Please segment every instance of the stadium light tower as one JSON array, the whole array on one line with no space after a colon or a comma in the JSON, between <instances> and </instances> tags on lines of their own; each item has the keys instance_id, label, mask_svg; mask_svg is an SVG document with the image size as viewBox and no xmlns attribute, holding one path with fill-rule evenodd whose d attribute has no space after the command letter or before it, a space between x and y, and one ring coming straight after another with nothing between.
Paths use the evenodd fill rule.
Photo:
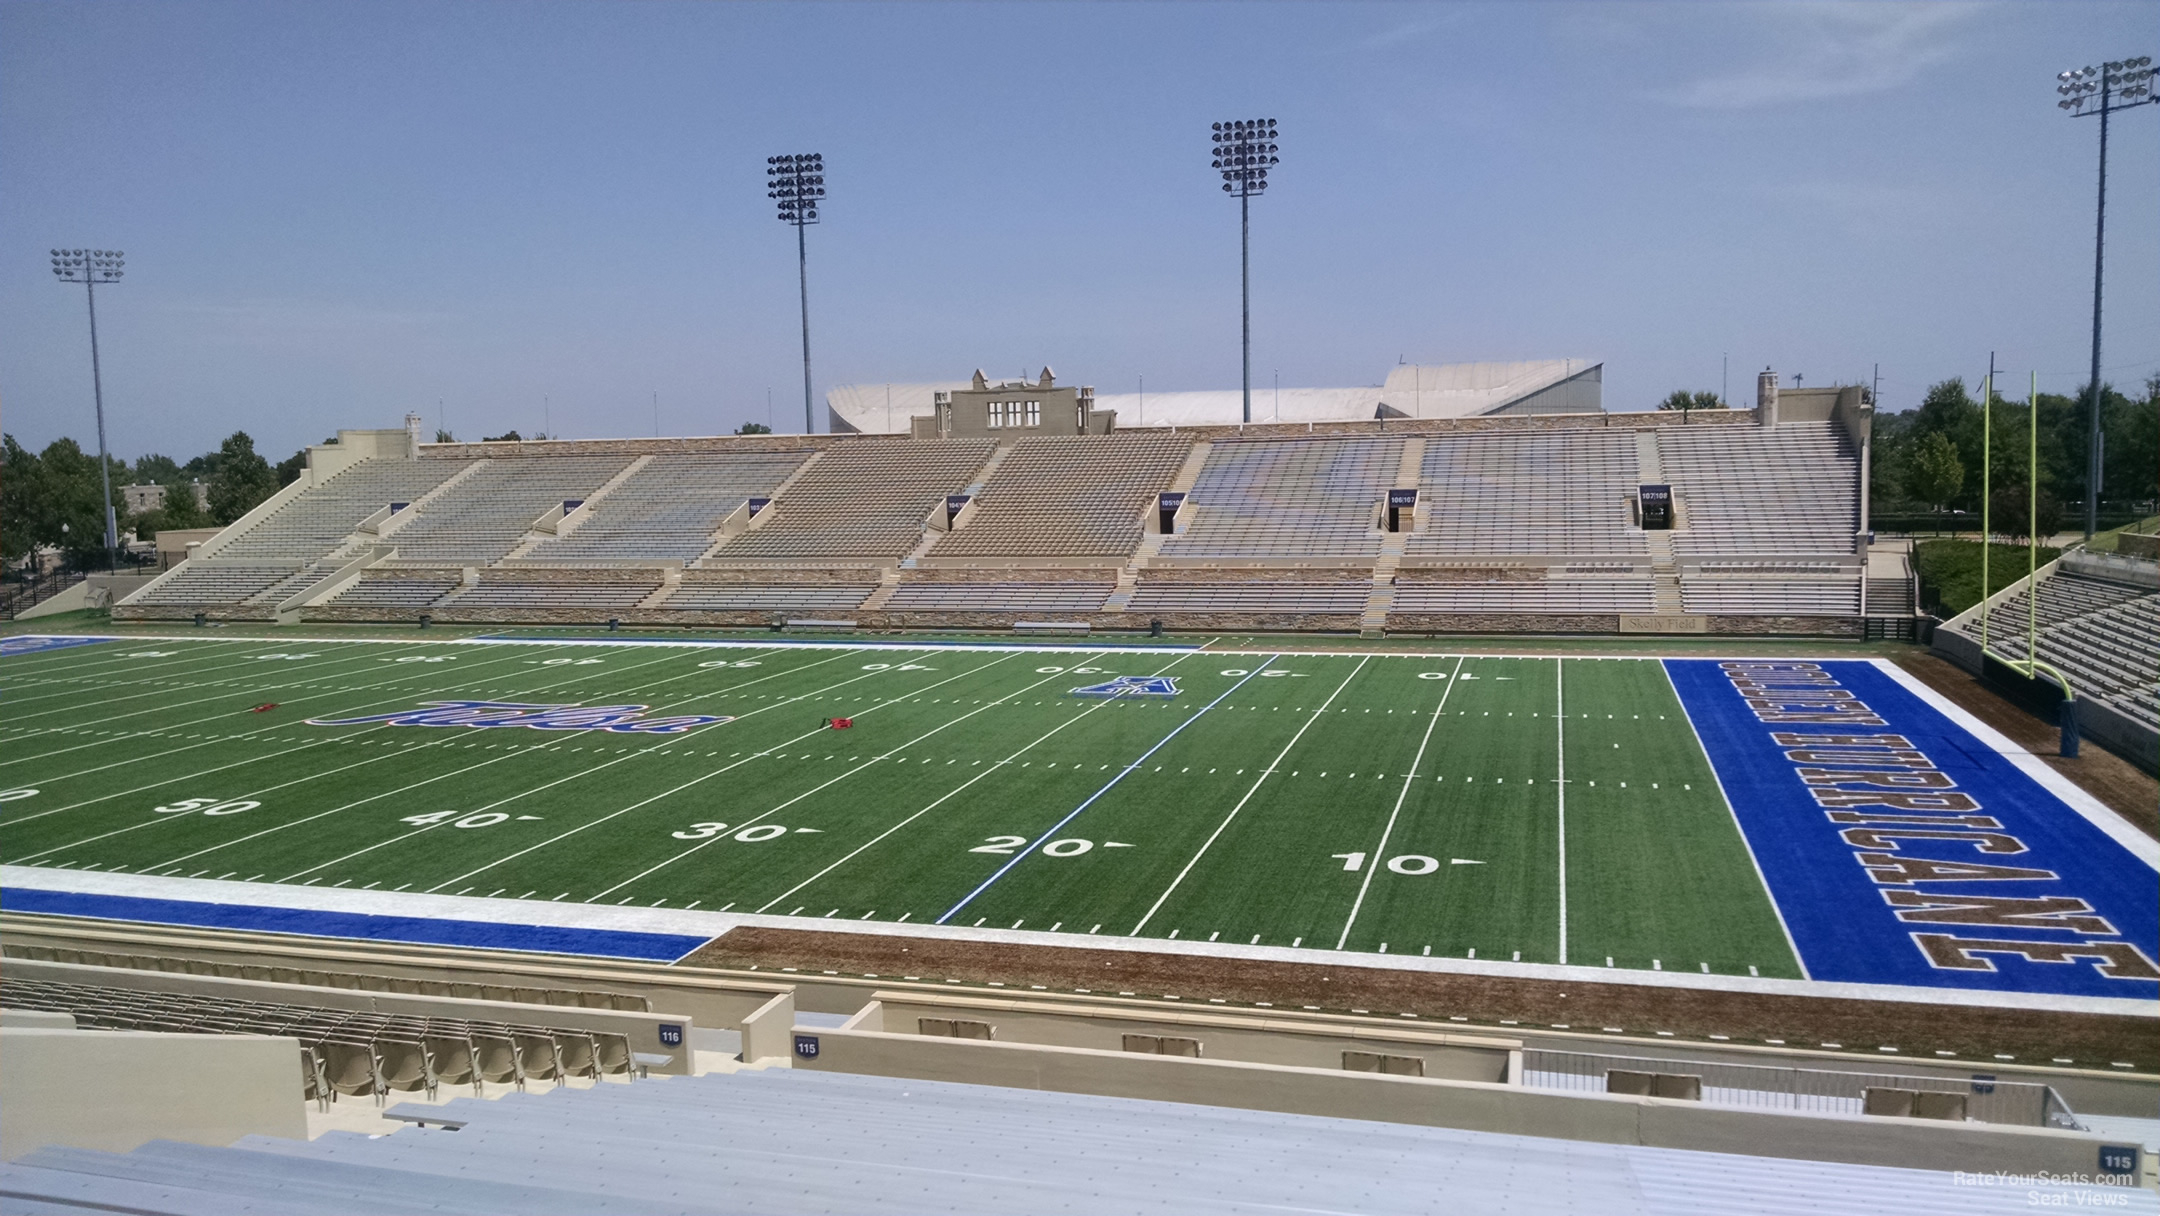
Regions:
<instances>
[{"instance_id":1,"label":"stadium light tower","mask_svg":"<svg viewBox=\"0 0 2160 1216\"><path fill-rule=\"evenodd\" d=\"M115 284L123 277L124 253L117 250L53 249L51 253L52 272L62 283L80 283L85 286L88 305L99 460L105 507L104 544L110 564L118 547L116 519L111 500L110 473L102 405L102 393L96 322L94 289L97 284Z\"/></svg>"},{"instance_id":2,"label":"stadium light tower","mask_svg":"<svg viewBox=\"0 0 2160 1216\"><path fill-rule=\"evenodd\" d=\"M807 306L806 227L819 221L819 202L825 197L822 154L810 153L768 157L768 197L776 201L779 220L797 227L803 342L805 433L815 432L812 410L811 368Z\"/></svg>"},{"instance_id":3,"label":"stadium light tower","mask_svg":"<svg viewBox=\"0 0 2160 1216\"><path fill-rule=\"evenodd\" d=\"M2113 112L2160 101L2155 94L2152 56L2141 56L2058 73L2058 108L2073 116L2099 115L2099 155L2091 359L2085 537L2089 543L2097 527L2097 508L2102 486L2102 411L2101 370L2102 298L2109 119Z\"/></svg>"},{"instance_id":4,"label":"stadium light tower","mask_svg":"<svg viewBox=\"0 0 2160 1216\"><path fill-rule=\"evenodd\" d=\"M1278 163L1277 122L1274 118L1214 123L1212 131L1212 167L1221 173L1224 191L1239 199L1241 222L1241 303L1243 422L1252 422L1251 403L1249 253L1249 199L1264 192L1268 184L1268 169Z\"/></svg>"}]
</instances>

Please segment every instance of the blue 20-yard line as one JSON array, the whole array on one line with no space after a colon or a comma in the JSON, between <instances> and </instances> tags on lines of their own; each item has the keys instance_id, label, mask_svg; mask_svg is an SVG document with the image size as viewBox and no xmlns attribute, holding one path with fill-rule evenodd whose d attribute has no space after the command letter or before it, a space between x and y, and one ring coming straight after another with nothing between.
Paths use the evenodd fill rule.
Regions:
<instances>
[{"instance_id":1,"label":"blue 20-yard line","mask_svg":"<svg viewBox=\"0 0 2160 1216\"><path fill-rule=\"evenodd\" d=\"M1280 658L1278 651L1253 668L1234 685L1173 729L1141 756L1123 768L1105 784L1044 833L1030 843L933 923L942 925L998 881L1022 860L1055 835L1184 730Z\"/></svg>"}]
</instances>

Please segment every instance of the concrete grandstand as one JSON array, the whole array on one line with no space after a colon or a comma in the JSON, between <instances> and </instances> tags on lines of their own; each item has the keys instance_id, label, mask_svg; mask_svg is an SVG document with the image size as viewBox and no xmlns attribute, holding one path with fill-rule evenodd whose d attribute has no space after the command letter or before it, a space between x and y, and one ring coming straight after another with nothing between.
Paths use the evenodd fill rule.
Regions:
<instances>
[{"instance_id":1,"label":"concrete grandstand","mask_svg":"<svg viewBox=\"0 0 2160 1216\"><path fill-rule=\"evenodd\" d=\"M767 626L802 619L876 627L1012 628L1051 622L1089 630L1239 628L1413 633L1692 633L1858 635L1911 628L1910 577L1894 554L1871 574L1864 481L1872 404L1861 388L1783 390L1766 376L1754 410L1610 415L1597 407L1597 364L1551 363L1398 369L1384 389L1338 391L1314 418L1243 426L1219 421L1128 427L1118 401L1038 379L930 390L931 412L831 435L425 444L416 431L352 431L311 451L307 474L116 607L117 619L336 620ZM1210 419L1222 404L1194 393L1150 403L1158 418Z\"/></svg>"}]
</instances>

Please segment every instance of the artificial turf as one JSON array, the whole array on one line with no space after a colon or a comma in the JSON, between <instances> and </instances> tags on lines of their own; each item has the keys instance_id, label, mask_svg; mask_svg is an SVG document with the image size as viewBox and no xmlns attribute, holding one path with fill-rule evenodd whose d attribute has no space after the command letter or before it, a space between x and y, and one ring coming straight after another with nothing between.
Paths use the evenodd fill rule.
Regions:
<instances>
[{"instance_id":1,"label":"artificial turf","mask_svg":"<svg viewBox=\"0 0 2160 1216\"><path fill-rule=\"evenodd\" d=\"M21 865L558 902L583 902L1444 956L1793 977L1800 966L1663 665L1648 659L1203 653L1180 649L719 646L132 639L0 659L0 861ZM731 717L678 735L308 722L410 710L441 699L649 707L646 714ZM1172 677L1176 697L1073 695L1114 675Z\"/></svg>"}]
</instances>

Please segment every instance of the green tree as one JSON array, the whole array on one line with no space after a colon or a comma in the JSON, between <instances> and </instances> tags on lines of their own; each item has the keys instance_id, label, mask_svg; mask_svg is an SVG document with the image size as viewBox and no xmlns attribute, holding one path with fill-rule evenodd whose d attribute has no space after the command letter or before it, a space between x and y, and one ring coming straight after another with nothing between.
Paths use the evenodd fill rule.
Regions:
<instances>
[{"instance_id":1,"label":"green tree","mask_svg":"<svg viewBox=\"0 0 2160 1216\"><path fill-rule=\"evenodd\" d=\"M305 471L308 465L308 450L304 447L274 467L278 484L281 488L297 480Z\"/></svg>"},{"instance_id":2,"label":"green tree","mask_svg":"<svg viewBox=\"0 0 2160 1216\"><path fill-rule=\"evenodd\" d=\"M740 435L771 434L773 429L765 424L754 422L745 422L733 433Z\"/></svg>"},{"instance_id":3,"label":"green tree","mask_svg":"<svg viewBox=\"0 0 2160 1216\"><path fill-rule=\"evenodd\" d=\"M0 554L9 562L19 561L28 555L39 541L41 518L47 504L40 485L42 474L41 463L35 454L22 447L11 434L0 437Z\"/></svg>"},{"instance_id":4,"label":"green tree","mask_svg":"<svg viewBox=\"0 0 2160 1216\"><path fill-rule=\"evenodd\" d=\"M513 429L504 434L490 437L484 437L483 442L521 442L524 438L517 430Z\"/></svg>"},{"instance_id":5,"label":"green tree","mask_svg":"<svg viewBox=\"0 0 2160 1216\"><path fill-rule=\"evenodd\" d=\"M243 431L237 431L221 444L216 458L216 471L210 483L209 494L210 511L217 524L231 524L278 490L277 474L266 460L256 453L252 439Z\"/></svg>"},{"instance_id":6,"label":"green tree","mask_svg":"<svg viewBox=\"0 0 2160 1216\"><path fill-rule=\"evenodd\" d=\"M1938 431L1922 436L1911 452L1907 465L1907 489L1913 498L1939 509L1957 497L1964 483L1965 468L1956 447L1947 436Z\"/></svg>"},{"instance_id":7,"label":"green tree","mask_svg":"<svg viewBox=\"0 0 2160 1216\"><path fill-rule=\"evenodd\" d=\"M1681 411L1726 409L1716 393L1701 391L1675 390L1657 406L1660 411Z\"/></svg>"},{"instance_id":8,"label":"green tree","mask_svg":"<svg viewBox=\"0 0 2160 1216\"><path fill-rule=\"evenodd\" d=\"M1994 534L2021 541L2034 534L2028 527L2036 525L2038 536L2044 541L2062 529L2065 513L2063 505L2055 496L2043 490L2039 494L2036 502L2028 501L2028 489L2023 485L2000 486L1995 490L1991 506L1989 523Z\"/></svg>"}]
</instances>

